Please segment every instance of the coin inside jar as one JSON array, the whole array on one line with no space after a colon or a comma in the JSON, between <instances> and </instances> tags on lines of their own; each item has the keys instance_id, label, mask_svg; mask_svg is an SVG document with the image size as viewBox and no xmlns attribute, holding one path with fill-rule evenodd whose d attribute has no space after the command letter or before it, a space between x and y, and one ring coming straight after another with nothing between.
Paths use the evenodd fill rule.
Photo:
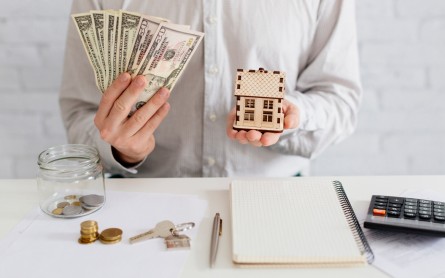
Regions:
<instances>
[{"instance_id":1,"label":"coin inside jar","mask_svg":"<svg viewBox=\"0 0 445 278\"><path fill-rule=\"evenodd\" d=\"M93 208L101 206L104 202L104 196L93 194L89 194L91 195L85 195L79 198L79 200L84 207L89 208Z\"/></svg>"},{"instance_id":2,"label":"coin inside jar","mask_svg":"<svg viewBox=\"0 0 445 278\"><path fill-rule=\"evenodd\" d=\"M70 216L74 215L78 215L78 214L82 213L82 207L70 205L69 205L63 208L63 215Z\"/></svg>"}]
</instances>

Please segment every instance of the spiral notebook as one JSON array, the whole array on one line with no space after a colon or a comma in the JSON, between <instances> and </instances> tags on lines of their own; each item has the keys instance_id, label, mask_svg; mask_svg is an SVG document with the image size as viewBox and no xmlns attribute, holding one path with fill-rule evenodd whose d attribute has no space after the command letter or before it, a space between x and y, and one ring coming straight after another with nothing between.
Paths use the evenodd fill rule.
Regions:
<instances>
[{"instance_id":1,"label":"spiral notebook","mask_svg":"<svg viewBox=\"0 0 445 278\"><path fill-rule=\"evenodd\" d=\"M298 178L290 180L234 180L231 184L232 235L233 239L232 259L237 265L250 267L259 266L338 266L365 265L372 262L373 255L354 213L342 185L339 181L330 181L305 178Z\"/></svg>"}]
</instances>

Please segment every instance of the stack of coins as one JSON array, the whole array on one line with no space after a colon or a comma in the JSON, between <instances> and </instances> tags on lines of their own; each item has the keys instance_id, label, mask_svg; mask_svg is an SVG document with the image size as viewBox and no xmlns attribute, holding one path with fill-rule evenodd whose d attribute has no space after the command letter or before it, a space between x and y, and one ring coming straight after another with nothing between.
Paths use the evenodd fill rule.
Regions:
<instances>
[{"instance_id":1,"label":"stack of coins","mask_svg":"<svg viewBox=\"0 0 445 278\"><path fill-rule=\"evenodd\" d=\"M81 230L80 232L81 236L78 241L81 244L87 244L95 242L98 239L99 235L98 230L98 226L97 222L92 220L88 220L81 223Z\"/></svg>"},{"instance_id":2,"label":"stack of coins","mask_svg":"<svg viewBox=\"0 0 445 278\"><path fill-rule=\"evenodd\" d=\"M103 230L99 237L100 242L104 244L112 244L120 242L122 238L122 234L123 234L122 230L118 228L111 228Z\"/></svg>"}]
</instances>

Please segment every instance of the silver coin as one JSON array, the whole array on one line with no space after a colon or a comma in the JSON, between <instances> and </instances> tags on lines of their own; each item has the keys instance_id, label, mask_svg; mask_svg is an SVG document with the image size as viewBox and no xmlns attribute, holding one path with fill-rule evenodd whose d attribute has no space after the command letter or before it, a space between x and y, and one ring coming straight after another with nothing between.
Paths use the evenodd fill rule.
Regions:
<instances>
[{"instance_id":1,"label":"silver coin","mask_svg":"<svg viewBox=\"0 0 445 278\"><path fill-rule=\"evenodd\" d=\"M71 216L74 215L78 215L78 214L82 213L82 207L79 206L69 205L63 208L63 215Z\"/></svg>"},{"instance_id":2,"label":"silver coin","mask_svg":"<svg viewBox=\"0 0 445 278\"><path fill-rule=\"evenodd\" d=\"M82 206L89 207L97 207L101 206L104 202L104 196L93 194L89 194L91 195L85 195L79 198L79 200L82 204Z\"/></svg>"}]
</instances>

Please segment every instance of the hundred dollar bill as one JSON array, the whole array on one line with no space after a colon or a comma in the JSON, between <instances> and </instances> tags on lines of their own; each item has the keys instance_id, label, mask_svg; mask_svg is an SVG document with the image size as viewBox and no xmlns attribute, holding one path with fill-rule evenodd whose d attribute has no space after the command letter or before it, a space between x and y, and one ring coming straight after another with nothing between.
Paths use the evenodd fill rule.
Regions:
<instances>
[{"instance_id":1,"label":"hundred dollar bill","mask_svg":"<svg viewBox=\"0 0 445 278\"><path fill-rule=\"evenodd\" d=\"M137 35L137 28L141 19L141 15L136 13L132 13L120 10L119 13L120 20L119 33L119 46L118 50L119 54L118 67L118 74L122 73L127 69L128 59L127 55L129 55L132 48Z\"/></svg>"},{"instance_id":2,"label":"hundred dollar bill","mask_svg":"<svg viewBox=\"0 0 445 278\"><path fill-rule=\"evenodd\" d=\"M203 33L186 29L168 23L162 23L150 48L149 52L153 52L143 73L147 81L147 85L132 110L133 112L147 102L162 86L172 90L177 81L196 50L204 35Z\"/></svg>"},{"instance_id":3,"label":"hundred dollar bill","mask_svg":"<svg viewBox=\"0 0 445 278\"><path fill-rule=\"evenodd\" d=\"M100 91L103 92L105 88L103 87L105 78L105 75L101 66L101 61L99 52L96 48L96 40L95 33L93 27L93 18L91 14L87 13L77 14L72 15L72 19L73 19L76 26L88 58L91 65L95 74L96 84Z\"/></svg>"},{"instance_id":4,"label":"hundred dollar bill","mask_svg":"<svg viewBox=\"0 0 445 278\"><path fill-rule=\"evenodd\" d=\"M136 71L139 67L144 58L146 53L159 26L161 22L165 22L167 20L148 16L142 16L139 25L137 29L137 34L131 53L129 54L128 63L126 70L128 72L134 77L136 75Z\"/></svg>"}]
</instances>

